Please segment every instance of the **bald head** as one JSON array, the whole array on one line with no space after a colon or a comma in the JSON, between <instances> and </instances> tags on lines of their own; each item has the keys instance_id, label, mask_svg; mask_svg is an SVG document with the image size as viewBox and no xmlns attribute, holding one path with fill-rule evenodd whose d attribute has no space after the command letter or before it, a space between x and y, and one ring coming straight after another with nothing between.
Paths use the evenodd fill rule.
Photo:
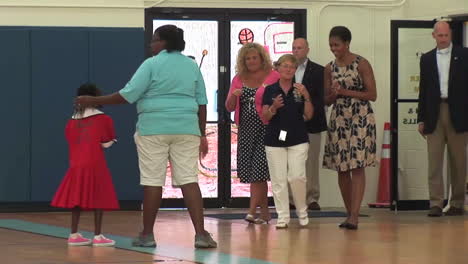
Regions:
<instances>
[{"instance_id":1,"label":"bald head","mask_svg":"<svg viewBox=\"0 0 468 264\"><path fill-rule=\"evenodd\" d=\"M304 38L296 38L293 42L293 46L296 42L296 44L300 44L308 48L309 46L309 45L308 41Z\"/></svg>"},{"instance_id":2,"label":"bald head","mask_svg":"<svg viewBox=\"0 0 468 264\"><path fill-rule=\"evenodd\" d=\"M433 31L436 32L439 30L450 30L450 25L445 21L439 21L434 24Z\"/></svg>"},{"instance_id":3,"label":"bald head","mask_svg":"<svg viewBox=\"0 0 468 264\"><path fill-rule=\"evenodd\" d=\"M298 38L294 40L292 46L292 52L298 61L299 64L302 64L307 58L307 57L309 50L309 46L308 41L304 38Z\"/></svg>"},{"instance_id":4,"label":"bald head","mask_svg":"<svg viewBox=\"0 0 468 264\"><path fill-rule=\"evenodd\" d=\"M450 26L446 21L437 21L434 26L432 35L435 40L436 40L437 48L440 49L444 49L450 46L452 39L451 31Z\"/></svg>"}]
</instances>

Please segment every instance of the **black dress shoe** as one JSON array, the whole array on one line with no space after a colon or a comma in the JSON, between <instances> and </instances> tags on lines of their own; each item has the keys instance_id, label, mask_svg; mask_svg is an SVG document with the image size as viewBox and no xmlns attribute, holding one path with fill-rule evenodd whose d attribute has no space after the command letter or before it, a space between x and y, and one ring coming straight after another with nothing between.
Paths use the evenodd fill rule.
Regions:
<instances>
[{"instance_id":1,"label":"black dress shoe","mask_svg":"<svg viewBox=\"0 0 468 264\"><path fill-rule=\"evenodd\" d=\"M348 223L346 222L342 222L341 225L340 223L338 227L341 228L346 228L346 227Z\"/></svg>"},{"instance_id":2,"label":"black dress shoe","mask_svg":"<svg viewBox=\"0 0 468 264\"><path fill-rule=\"evenodd\" d=\"M351 230L356 230L358 229L358 225L356 224L347 223L345 227L346 229Z\"/></svg>"},{"instance_id":3,"label":"black dress shoe","mask_svg":"<svg viewBox=\"0 0 468 264\"><path fill-rule=\"evenodd\" d=\"M439 217L443 215L443 213L442 208L441 208L437 206L432 206L434 207L431 207L428 213L428 216L431 217Z\"/></svg>"},{"instance_id":4,"label":"black dress shoe","mask_svg":"<svg viewBox=\"0 0 468 264\"><path fill-rule=\"evenodd\" d=\"M451 206L447 212L445 212L445 215L448 216L460 216L464 215L464 210L463 208L459 208Z\"/></svg>"},{"instance_id":5,"label":"black dress shoe","mask_svg":"<svg viewBox=\"0 0 468 264\"><path fill-rule=\"evenodd\" d=\"M322 210L321 209L320 205L316 202L313 202L309 204L308 207L309 210L318 211Z\"/></svg>"}]
</instances>

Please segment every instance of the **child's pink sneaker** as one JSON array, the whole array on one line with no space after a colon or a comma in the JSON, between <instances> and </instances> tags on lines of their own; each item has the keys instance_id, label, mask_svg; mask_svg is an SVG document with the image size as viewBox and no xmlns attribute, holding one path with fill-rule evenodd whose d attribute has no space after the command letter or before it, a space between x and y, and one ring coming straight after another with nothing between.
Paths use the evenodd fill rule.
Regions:
<instances>
[{"instance_id":1,"label":"child's pink sneaker","mask_svg":"<svg viewBox=\"0 0 468 264\"><path fill-rule=\"evenodd\" d=\"M101 234L96 236L95 236L92 243L93 243L93 246L104 246L102 247L109 246L113 246L115 245L115 241L107 238Z\"/></svg>"},{"instance_id":2,"label":"child's pink sneaker","mask_svg":"<svg viewBox=\"0 0 468 264\"><path fill-rule=\"evenodd\" d=\"M71 246L80 246L89 245L93 242L89 239L85 238L79 233L70 234L70 235L68 239L68 245Z\"/></svg>"}]
</instances>

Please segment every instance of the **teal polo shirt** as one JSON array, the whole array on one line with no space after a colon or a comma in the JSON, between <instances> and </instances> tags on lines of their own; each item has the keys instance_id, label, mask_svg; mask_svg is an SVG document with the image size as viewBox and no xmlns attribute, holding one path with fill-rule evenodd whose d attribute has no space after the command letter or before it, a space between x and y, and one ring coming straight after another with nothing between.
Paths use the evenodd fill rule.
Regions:
<instances>
[{"instance_id":1,"label":"teal polo shirt","mask_svg":"<svg viewBox=\"0 0 468 264\"><path fill-rule=\"evenodd\" d=\"M139 135L152 135L185 134L200 135L200 130L198 120L198 113L199 105L206 105L207 101L205 85L202 75L196 63L191 59L176 51L168 52L163 49L159 54L144 61L124 88L118 92L129 103L136 103L138 116L138 119L136 127Z\"/></svg>"}]
</instances>

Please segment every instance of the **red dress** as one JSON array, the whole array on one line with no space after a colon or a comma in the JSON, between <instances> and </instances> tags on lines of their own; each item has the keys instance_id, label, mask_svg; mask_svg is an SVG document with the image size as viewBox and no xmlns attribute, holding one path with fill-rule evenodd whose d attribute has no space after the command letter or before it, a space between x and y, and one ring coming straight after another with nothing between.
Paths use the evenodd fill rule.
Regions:
<instances>
[{"instance_id":1,"label":"red dress","mask_svg":"<svg viewBox=\"0 0 468 264\"><path fill-rule=\"evenodd\" d=\"M69 147L69 154L70 164L65 176L60 185L51 203L52 207L73 208L77 206L84 210L95 209L111 210L120 208L112 181L111 175L106 163L102 143L110 142L115 140L115 134L112 119L101 112L95 110L96 114L80 119L70 119L66 125L65 134Z\"/></svg>"}]
</instances>

